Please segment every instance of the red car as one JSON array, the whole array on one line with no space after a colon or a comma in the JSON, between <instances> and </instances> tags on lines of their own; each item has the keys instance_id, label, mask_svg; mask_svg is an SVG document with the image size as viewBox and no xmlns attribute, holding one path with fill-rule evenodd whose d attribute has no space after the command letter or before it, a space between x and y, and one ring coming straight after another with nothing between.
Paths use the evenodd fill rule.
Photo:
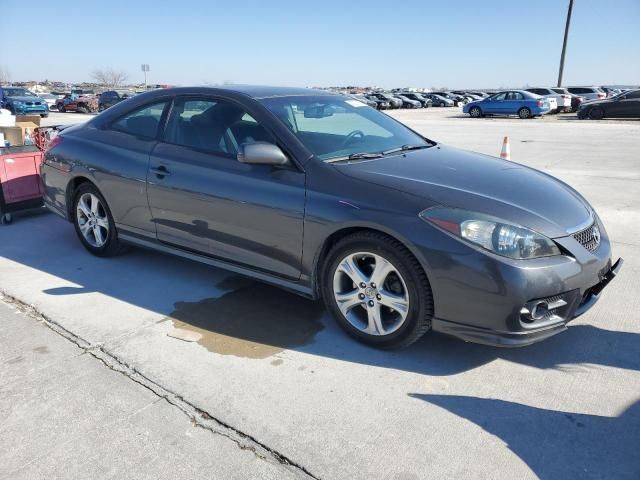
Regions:
<instances>
[{"instance_id":1,"label":"red car","mask_svg":"<svg viewBox=\"0 0 640 480\"><path fill-rule=\"evenodd\" d=\"M67 112L92 113L98 111L98 98L93 95L83 95L72 98L72 95L65 95L64 99L59 99L56 103L57 110L62 113Z\"/></svg>"}]
</instances>

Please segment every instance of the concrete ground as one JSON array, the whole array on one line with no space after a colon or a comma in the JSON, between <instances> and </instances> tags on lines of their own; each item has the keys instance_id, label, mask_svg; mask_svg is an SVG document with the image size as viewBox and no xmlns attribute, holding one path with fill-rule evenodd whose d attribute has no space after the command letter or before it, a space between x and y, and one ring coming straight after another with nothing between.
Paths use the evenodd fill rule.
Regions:
<instances>
[{"instance_id":1,"label":"concrete ground","mask_svg":"<svg viewBox=\"0 0 640 480\"><path fill-rule=\"evenodd\" d=\"M175 477L198 456L210 478L227 478L223 468L235 463L252 478L268 478L274 471L326 479L521 478L639 478L640 470L640 284L634 280L640 272L640 163L640 121L578 121L571 115L538 119L469 119L454 108L392 112L394 116L434 140L497 156L504 136L510 137L512 159L548 172L576 187L590 200L607 226L616 255L626 259L620 276L612 282L597 305L562 334L529 348L506 350L474 345L433 333L402 351L382 352L358 345L341 333L322 306L268 286L188 261L137 249L115 259L96 259L82 249L70 224L47 213L18 216L11 226L0 228L0 291L32 306L47 319L0 313L4 328L0 333L0 477L16 478L18 467L39 468L40 475L105 478L127 461L154 477L156 466L138 459L160 458L167 463L164 477ZM144 428L154 440L143 453L135 437ZM248 448L260 452L259 460L235 454ZM127 417L113 433L104 423ZM199 441L184 440L186 430L201 436ZM33 349L41 347L59 353L47 356ZM101 461L89 446L99 441ZM214 430L222 430L231 440L219 439ZM22 355L28 364L9 363ZM210 428L190 429L189 421ZM56 333L40 327L49 323Z\"/></svg>"}]
</instances>

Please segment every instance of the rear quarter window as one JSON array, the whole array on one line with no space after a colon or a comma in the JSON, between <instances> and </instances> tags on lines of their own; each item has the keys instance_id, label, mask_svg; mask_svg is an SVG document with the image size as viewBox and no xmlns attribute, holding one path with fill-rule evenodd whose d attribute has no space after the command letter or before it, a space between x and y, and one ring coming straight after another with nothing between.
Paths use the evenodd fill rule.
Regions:
<instances>
[{"instance_id":1,"label":"rear quarter window","mask_svg":"<svg viewBox=\"0 0 640 480\"><path fill-rule=\"evenodd\" d=\"M130 135L152 139L157 136L158 130L163 113L169 101L165 101L154 103L137 109L124 115L112 123L110 128Z\"/></svg>"}]
</instances>

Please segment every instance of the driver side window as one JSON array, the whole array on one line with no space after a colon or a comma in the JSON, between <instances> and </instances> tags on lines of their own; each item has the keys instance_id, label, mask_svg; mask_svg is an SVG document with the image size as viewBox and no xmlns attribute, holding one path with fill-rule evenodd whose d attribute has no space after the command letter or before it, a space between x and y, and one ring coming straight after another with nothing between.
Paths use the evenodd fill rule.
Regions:
<instances>
[{"instance_id":1,"label":"driver side window","mask_svg":"<svg viewBox=\"0 0 640 480\"><path fill-rule=\"evenodd\" d=\"M506 97L506 92L501 93L493 97L493 100L496 101L504 101Z\"/></svg>"},{"instance_id":2,"label":"driver side window","mask_svg":"<svg viewBox=\"0 0 640 480\"><path fill-rule=\"evenodd\" d=\"M182 98L178 97L174 103L165 133L165 142L230 157L235 159L241 144L261 141L275 143L273 137L252 117L237 105L223 100L208 98Z\"/></svg>"}]
</instances>

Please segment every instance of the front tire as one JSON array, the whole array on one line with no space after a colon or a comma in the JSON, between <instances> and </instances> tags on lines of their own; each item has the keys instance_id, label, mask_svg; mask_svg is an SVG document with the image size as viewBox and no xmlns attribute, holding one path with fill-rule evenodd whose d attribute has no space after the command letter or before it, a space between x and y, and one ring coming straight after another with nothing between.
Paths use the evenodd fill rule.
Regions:
<instances>
[{"instance_id":1,"label":"front tire","mask_svg":"<svg viewBox=\"0 0 640 480\"><path fill-rule=\"evenodd\" d=\"M64 105L64 104L60 104L58 107L58 112L63 113L67 112L66 111L66 109Z\"/></svg>"},{"instance_id":2,"label":"front tire","mask_svg":"<svg viewBox=\"0 0 640 480\"><path fill-rule=\"evenodd\" d=\"M114 221L106 201L95 185L88 183L84 183L75 191L72 213L75 230L83 246L94 255L102 257L107 257L120 254L125 250L124 245L119 241Z\"/></svg>"},{"instance_id":3,"label":"front tire","mask_svg":"<svg viewBox=\"0 0 640 480\"><path fill-rule=\"evenodd\" d=\"M532 117L531 110L527 107L521 107L523 108L519 109L518 114L519 118L524 119L528 119Z\"/></svg>"},{"instance_id":4,"label":"front tire","mask_svg":"<svg viewBox=\"0 0 640 480\"><path fill-rule=\"evenodd\" d=\"M600 120L604 118L604 111L599 107L594 107L590 109L588 114L588 118L594 120Z\"/></svg>"},{"instance_id":5,"label":"front tire","mask_svg":"<svg viewBox=\"0 0 640 480\"><path fill-rule=\"evenodd\" d=\"M479 118L482 116L482 112L480 108L476 106L473 106L469 111L469 115L473 118Z\"/></svg>"},{"instance_id":6,"label":"front tire","mask_svg":"<svg viewBox=\"0 0 640 480\"><path fill-rule=\"evenodd\" d=\"M388 349L408 346L416 341L430 329L433 312L433 301L430 286L425 274L415 257L399 242L383 234L375 232L361 232L346 237L336 243L327 255L322 277L322 292L325 303L339 325L350 335L361 342L379 348Z\"/></svg>"}]
</instances>

